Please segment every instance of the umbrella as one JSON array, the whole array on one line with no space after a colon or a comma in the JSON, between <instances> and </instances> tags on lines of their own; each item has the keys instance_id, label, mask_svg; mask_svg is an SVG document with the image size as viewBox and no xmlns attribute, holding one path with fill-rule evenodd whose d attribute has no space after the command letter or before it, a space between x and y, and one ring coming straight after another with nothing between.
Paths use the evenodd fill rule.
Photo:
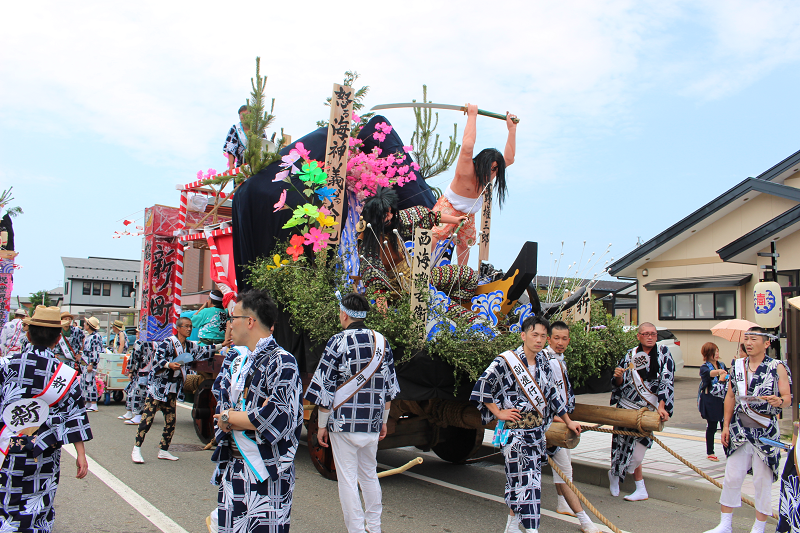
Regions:
<instances>
[{"instance_id":1,"label":"umbrella","mask_svg":"<svg viewBox=\"0 0 800 533\"><path fill-rule=\"evenodd\" d=\"M741 343L743 342L744 335L747 330L753 327L758 327L758 324L752 322L747 320L739 319L729 319L721 322L711 328L712 334L732 342Z\"/></svg>"}]
</instances>

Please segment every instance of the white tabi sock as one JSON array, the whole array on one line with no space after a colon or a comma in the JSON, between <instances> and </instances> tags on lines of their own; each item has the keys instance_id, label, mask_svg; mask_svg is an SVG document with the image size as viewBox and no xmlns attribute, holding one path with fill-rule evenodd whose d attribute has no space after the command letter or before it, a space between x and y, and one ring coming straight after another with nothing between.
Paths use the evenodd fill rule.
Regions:
<instances>
[{"instance_id":1,"label":"white tabi sock","mask_svg":"<svg viewBox=\"0 0 800 533\"><path fill-rule=\"evenodd\" d=\"M592 521L586 512L582 510L576 514L576 515L580 522L581 530L584 533L599 533L599 530L596 526Z\"/></svg>"},{"instance_id":2,"label":"white tabi sock","mask_svg":"<svg viewBox=\"0 0 800 533\"><path fill-rule=\"evenodd\" d=\"M518 533L520 524L519 519L516 515L508 515L507 520L507 524L504 533Z\"/></svg>"},{"instance_id":3,"label":"white tabi sock","mask_svg":"<svg viewBox=\"0 0 800 533\"><path fill-rule=\"evenodd\" d=\"M720 523L718 526L711 530L706 531L705 533L732 533L732 513L721 513L721 518Z\"/></svg>"},{"instance_id":4,"label":"white tabi sock","mask_svg":"<svg viewBox=\"0 0 800 533\"><path fill-rule=\"evenodd\" d=\"M756 519L753 526L752 525L751 533L764 533L766 524L766 521L761 521L757 519Z\"/></svg>"},{"instance_id":5,"label":"white tabi sock","mask_svg":"<svg viewBox=\"0 0 800 533\"><path fill-rule=\"evenodd\" d=\"M619 496L619 477L613 475L609 469L608 474L610 484L609 487L611 495L615 497Z\"/></svg>"},{"instance_id":6,"label":"white tabi sock","mask_svg":"<svg viewBox=\"0 0 800 533\"><path fill-rule=\"evenodd\" d=\"M633 493L629 495L624 497L625 500L630 501L640 501L647 500L649 496L646 490L644 480L636 480L635 483L636 489Z\"/></svg>"},{"instance_id":7,"label":"white tabi sock","mask_svg":"<svg viewBox=\"0 0 800 533\"><path fill-rule=\"evenodd\" d=\"M560 514L571 516L575 516L575 514L569 505L563 495L557 495L557 507L556 512Z\"/></svg>"}]
</instances>

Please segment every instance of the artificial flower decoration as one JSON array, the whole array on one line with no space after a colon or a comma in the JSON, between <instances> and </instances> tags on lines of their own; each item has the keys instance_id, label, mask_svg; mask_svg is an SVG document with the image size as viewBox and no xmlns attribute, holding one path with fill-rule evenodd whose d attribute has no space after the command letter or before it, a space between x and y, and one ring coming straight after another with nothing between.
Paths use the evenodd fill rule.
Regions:
<instances>
[{"instance_id":1,"label":"artificial flower decoration","mask_svg":"<svg viewBox=\"0 0 800 533\"><path fill-rule=\"evenodd\" d=\"M320 212L316 219L319 224L322 228L333 226L336 222L332 216L327 216Z\"/></svg>"},{"instance_id":2,"label":"artificial flower decoration","mask_svg":"<svg viewBox=\"0 0 800 533\"><path fill-rule=\"evenodd\" d=\"M274 211L272 212L276 212L282 209L285 205L287 194L287 189L284 189L282 192L278 202L274 204Z\"/></svg>"},{"instance_id":3,"label":"artificial flower decoration","mask_svg":"<svg viewBox=\"0 0 800 533\"><path fill-rule=\"evenodd\" d=\"M285 252L292 257L293 261L297 261L304 251L303 246L305 242L305 238L300 235L294 235L290 240L290 245Z\"/></svg>"},{"instance_id":4,"label":"artificial flower decoration","mask_svg":"<svg viewBox=\"0 0 800 533\"><path fill-rule=\"evenodd\" d=\"M269 270L280 268L281 266L289 264L289 259L281 260L280 255L276 254L273 257L273 263L272 265L268 265L267 268ZM302 247L301 250L302 252Z\"/></svg>"},{"instance_id":5,"label":"artificial flower decoration","mask_svg":"<svg viewBox=\"0 0 800 533\"><path fill-rule=\"evenodd\" d=\"M328 247L328 239L330 238L330 234L317 228L313 227L304 235L305 239L305 244L313 244L313 252L317 252Z\"/></svg>"},{"instance_id":6,"label":"artificial flower decoration","mask_svg":"<svg viewBox=\"0 0 800 533\"><path fill-rule=\"evenodd\" d=\"M305 149L303 143L299 142L295 144L295 148L291 152L295 152L306 161L308 161L309 157L310 151Z\"/></svg>"},{"instance_id":7,"label":"artificial flower decoration","mask_svg":"<svg viewBox=\"0 0 800 533\"><path fill-rule=\"evenodd\" d=\"M319 212L317 207L312 204L307 203L295 209L291 218L283 227L283 229L294 227L302 223L307 218L312 219L316 218Z\"/></svg>"},{"instance_id":8,"label":"artificial flower decoration","mask_svg":"<svg viewBox=\"0 0 800 533\"><path fill-rule=\"evenodd\" d=\"M332 202L336 195L336 190L329 187L325 186L314 190L320 201L325 201Z\"/></svg>"},{"instance_id":9,"label":"artificial flower decoration","mask_svg":"<svg viewBox=\"0 0 800 533\"><path fill-rule=\"evenodd\" d=\"M321 184L325 183L327 179L327 175L320 167L318 161L312 161L302 164L302 173L299 177L302 181L317 184Z\"/></svg>"}]
</instances>

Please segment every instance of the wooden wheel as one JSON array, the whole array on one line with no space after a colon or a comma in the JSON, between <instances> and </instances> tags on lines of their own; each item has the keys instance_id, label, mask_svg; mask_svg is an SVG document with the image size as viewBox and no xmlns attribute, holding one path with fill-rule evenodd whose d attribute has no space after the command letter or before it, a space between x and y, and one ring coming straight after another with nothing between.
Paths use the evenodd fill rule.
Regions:
<instances>
[{"instance_id":1,"label":"wooden wheel","mask_svg":"<svg viewBox=\"0 0 800 533\"><path fill-rule=\"evenodd\" d=\"M318 424L318 407L315 407L308 422L307 431L307 441L309 453L313 464L320 474L327 479L337 481L336 470L331 446L326 448L319 445L317 438Z\"/></svg>"},{"instance_id":2,"label":"wooden wheel","mask_svg":"<svg viewBox=\"0 0 800 533\"><path fill-rule=\"evenodd\" d=\"M479 448L483 441L484 429L469 429L450 426L448 427L439 429L439 442L431 448L434 453L443 460L458 464L462 463L469 459Z\"/></svg>"},{"instance_id":3,"label":"wooden wheel","mask_svg":"<svg viewBox=\"0 0 800 533\"><path fill-rule=\"evenodd\" d=\"M203 382L194 393L194 406L192 410L192 414L194 426L196 434L202 443L207 444L214 438L215 430L213 415L216 410L217 402L211 391L214 381L210 379Z\"/></svg>"}]
</instances>

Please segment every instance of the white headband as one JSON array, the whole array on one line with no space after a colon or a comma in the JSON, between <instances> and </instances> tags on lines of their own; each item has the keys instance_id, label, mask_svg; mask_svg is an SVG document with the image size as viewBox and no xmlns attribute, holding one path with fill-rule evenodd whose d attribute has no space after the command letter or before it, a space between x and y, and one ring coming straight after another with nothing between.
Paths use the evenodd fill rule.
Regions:
<instances>
[{"instance_id":1,"label":"white headband","mask_svg":"<svg viewBox=\"0 0 800 533\"><path fill-rule=\"evenodd\" d=\"M745 337L749 335L757 336L761 336L768 337L770 341L774 341L778 340L778 336L770 333L754 332L753 332L748 331L744 333Z\"/></svg>"},{"instance_id":2,"label":"white headband","mask_svg":"<svg viewBox=\"0 0 800 533\"><path fill-rule=\"evenodd\" d=\"M209 298L215 301L223 301L223 297L218 296L213 293L209 293Z\"/></svg>"}]
</instances>

